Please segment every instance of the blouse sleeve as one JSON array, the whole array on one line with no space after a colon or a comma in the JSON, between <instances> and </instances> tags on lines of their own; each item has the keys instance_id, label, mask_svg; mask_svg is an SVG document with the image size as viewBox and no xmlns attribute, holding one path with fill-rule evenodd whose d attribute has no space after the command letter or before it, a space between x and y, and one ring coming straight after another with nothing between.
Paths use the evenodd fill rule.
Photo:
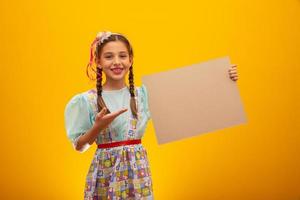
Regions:
<instances>
[{"instance_id":1,"label":"blouse sleeve","mask_svg":"<svg viewBox=\"0 0 300 200\"><path fill-rule=\"evenodd\" d=\"M78 94L71 98L71 99L67 104L65 108L64 116L65 118L65 126L67 134L68 139L72 142L74 149L76 148L78 139L87 131L92 127L90 106L88 101L84 96L83 94ZM88 143L82 147L79 151L81 153L85 152L91 145Z\"/></svg>"},{"instance_id":2,"label":"blouse sleeve","mask_svg":"<svg viewBox=\"0 0 300 200\"><path fill-rule=\"evenodd\" d=\"M142 99L141 97L142 101L146 115L147 115L148 120L151 119L151 114L149 109L148 98L148 92L146 86L143 84L142 83L141 89Z\"/></svg>"}]
</instances>

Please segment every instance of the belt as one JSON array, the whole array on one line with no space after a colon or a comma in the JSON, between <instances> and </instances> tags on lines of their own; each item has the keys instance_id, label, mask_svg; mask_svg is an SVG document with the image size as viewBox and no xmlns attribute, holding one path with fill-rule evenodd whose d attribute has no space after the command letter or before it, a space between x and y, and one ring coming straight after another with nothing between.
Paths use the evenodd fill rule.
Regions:
<instances>
[{"instance_id":1,"label":"belt","mask_svg":"<svg viewBox=\"0 0 300 200\"><path fill-rule=\"evenodd\" d=\"M109 143L98 144L98 148L110 148L120 146L126 145L141 144L141 139L135 139L133 140L128 140L120 141Z\"/></svg>"}]
</instances>

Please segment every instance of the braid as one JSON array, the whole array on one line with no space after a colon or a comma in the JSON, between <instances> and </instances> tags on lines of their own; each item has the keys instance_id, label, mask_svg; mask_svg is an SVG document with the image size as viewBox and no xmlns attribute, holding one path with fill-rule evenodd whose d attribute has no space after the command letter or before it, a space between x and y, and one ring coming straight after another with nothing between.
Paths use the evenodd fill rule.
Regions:
<instances>
[{"instance_id":1,"label":"braid","mask_svg":"<svg viewBox=\"0 0 300 200\"><path fill-rule=\"evenodd\" d=\"M129 81L130 87L129 89L131 98L130 99L130 106L132 111L132 115L133 114L135 118L138 118L137 113L137 106L135 96L134 89L135 91L134 86L134 81L133 68L132 65L129 69Z\"/></svg>"},{"instance_id":2,"label":"braid","mask_svg":"<svg viewBox=\"0 0 300 200\"><path fill-rule=\"evenodd\" d=\"M96 84L97 90L97 104L98 112L99 112L105 107L107 108L107 112L105 113L110 113L110 112L105 104L105 103L102 97L102 69L99 67L97 67L97 80Z\"/></svg>"},{"instance_id":3,"label":"braid","mask_svg":"<svg viewBox=\"0 0 300 200\"><path fill-rule=\"evenodd\" d=\"M92 66L93 63L97 63L100 59L101 53L104 46L108 43L112 41L119 41L123 42L126 46L128 50L129 55L133 58L133 50L127 38L121 34L113 34L107 38L103 41L98 42L94 40L91 47L90 52L90 61L87 67L86 71L87 75L90 79L94 80L90 73L88 72L92 71L97 74L96 75L96 79L97 99L97 108L99 113L105 106L107 110L107 113L110 113L103 99L102 94L103 89L102 86L102 70L98 65L95 70ZM130 70L129 75L129 82L130 86L129 90L130 94L130 107L134 118L138 119L138 113L137 100L135 96L134 78L133 75L133 68L131 65L129 69ZM92 48L94 48L95 46L95 50L96 51L92 52Z\"/></svg>"}]
</instances>

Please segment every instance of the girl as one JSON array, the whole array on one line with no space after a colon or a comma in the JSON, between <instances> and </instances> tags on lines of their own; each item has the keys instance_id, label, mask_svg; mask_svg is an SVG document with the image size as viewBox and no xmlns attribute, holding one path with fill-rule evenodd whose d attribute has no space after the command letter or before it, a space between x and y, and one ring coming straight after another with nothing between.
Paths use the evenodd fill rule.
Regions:
<instances>
[{"instance_id":1,"label":"girl","mask_svg":"<svg viewBox=\"0 0 300 200\"><path fill-rule=\"evenodd\" d=\"M96 73L97 82L96 89L92 89L73 96L66 106L65 111L65 123L68 137L77 151L84 152L95 142L98 146L86 177L84 196L84 200L107 199L153 199L153 192L151 174L146 150L141 143L141 139L144 133L148 120L151 118L148 105L148 95L145 85L135 88L133 77L133 49L126 37L118 33L112 33L107 31L99 33L93 42L90 49L90 61L87 67L87 75L93 80L93 73ZM229 69L230 79L237 81L236 64ZM125 77L129 71L129 86L126 85ZM106 80L102 86L102 72L105 74Z\"/></svg>"}]
</instances>

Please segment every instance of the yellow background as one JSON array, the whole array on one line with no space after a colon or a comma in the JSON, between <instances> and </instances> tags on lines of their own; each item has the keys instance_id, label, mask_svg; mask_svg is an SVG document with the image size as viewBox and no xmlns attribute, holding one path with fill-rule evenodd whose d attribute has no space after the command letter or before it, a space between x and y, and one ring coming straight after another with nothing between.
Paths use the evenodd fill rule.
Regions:
<instances>
[{"instance_id":1,"label":"yellow background","mask_svg":"<svg viewBox=\"0 0 300 200\"><path fill-rule=\"evenodd\" d=\"M135 56L134 64L135 82L138 87L141 83L141 76L175 68L211 59L228 55L233 63L238 64L239 81L237 82L247 115L248 123L196 137L159 146L157 146L152 120L148 125L143 142L148 151L153 177L155 200L182 199L233 200L300 200L300 156L299 115L300 15L300 0L246 1L231 0L207 1L120 1L6 1L2 0L0 6L1 103L1 199L29 199L78 200L83 199L83 192L86 174L96 146L81 154L73 150L71 144L67 139L64 127L63 111L68 100L77 93L94 87L94 83L88 80L85 74L85 67L89 58L89 45L99 31L108 30L126 34L133 45Z\"/></svg>"}]
</instances>

